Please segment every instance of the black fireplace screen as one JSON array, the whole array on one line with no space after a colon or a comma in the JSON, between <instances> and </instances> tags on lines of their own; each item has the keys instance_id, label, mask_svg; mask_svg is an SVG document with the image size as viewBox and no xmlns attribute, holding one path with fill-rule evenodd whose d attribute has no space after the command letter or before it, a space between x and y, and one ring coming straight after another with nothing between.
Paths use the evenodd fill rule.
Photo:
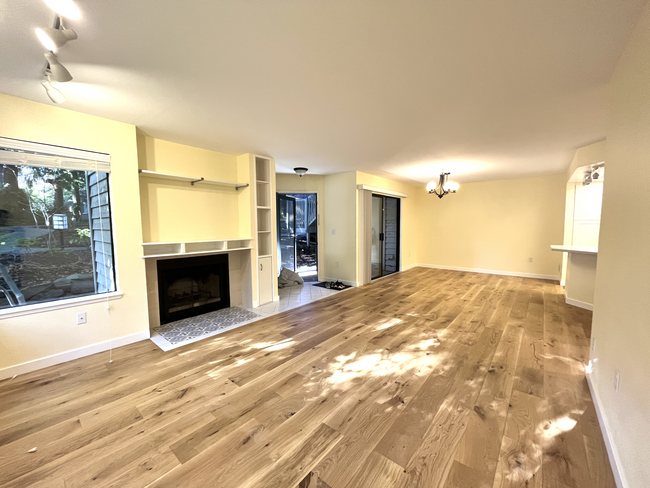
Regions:
<instances>
[{"instance_id":1,"label":"black fireplace screen","mask_svg":"<svg viewBox=\"0 0 650 488\"><path fill-rule=\"evenodd\" d=\"M228 258L227 254L157 261L160 313L161 325L170 322L198 315L230 306L228 267Z\"/></svg>"}]
</instances>

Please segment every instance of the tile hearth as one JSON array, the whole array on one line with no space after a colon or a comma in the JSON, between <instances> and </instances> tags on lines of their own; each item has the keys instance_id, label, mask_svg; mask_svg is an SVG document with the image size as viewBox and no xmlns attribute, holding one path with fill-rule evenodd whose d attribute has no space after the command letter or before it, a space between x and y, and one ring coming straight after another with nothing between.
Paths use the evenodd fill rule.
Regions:
<instances>
[{"instance_id":1,"label":"tile hearth","mask_svg":"<svg viewBox=\"0 0 650 488\"><path fill-rule=\"evenodd\" d=\"M173 322L152 329L151 340L164 351L168 351L256 321L309 303L322 298L342 292L313 286L308 282L302 285L296 285L279 289L279 301L267 304L254 308L232 307Z\"/></svg>"}]
</instances>

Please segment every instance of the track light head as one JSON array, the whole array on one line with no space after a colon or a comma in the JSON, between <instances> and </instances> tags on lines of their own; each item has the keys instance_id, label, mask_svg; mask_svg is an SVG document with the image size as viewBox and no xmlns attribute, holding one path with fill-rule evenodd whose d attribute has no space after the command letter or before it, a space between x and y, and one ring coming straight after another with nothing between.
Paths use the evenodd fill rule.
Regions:
<instances>
[{"instance_id":1,"label":"track light head","mask_svg":"<svg viewBox=\"0 0 650 488\"><path fill-rule=\"evenodd\" d=\"M583 183L582 181L583 186L587 186L591 184L592 182L592 175L591 171L586 171L584 176Z\"/></svg>"},{"instance_id":2,"label":"track light head","mask_svg":"<svg viewBox=\"0 0 650 488\"><path fill-rule=\"evenodd\" d=\"M57 57L53 52L49 52L44 54L45 57L49 65L47 69L50 74L52 79L58 82L67 82L72 80L73 78L69 71L59 62Z\"/></svg>"},{"instance_id":3,"label":"track light head","mask_svg":"<svg viewBox=\"0 0 650 488\"><path fill-rule=\"evenodd\" d=\"M46 91L46 93L52 102L56 104L60 104L65 102L66 100L62 93L57 89L51 85L49 78L41 82Z\"/></svg>"},{"instance_id":4,"label":"track light head","mask_svg":"<svg viewBox=\"0 0 650 488\"><path fill-rule=\"evenodd\" d=\"M37 28L36 31L37 36L46 49L53 52L65 45L69 41L77 39L78 37L75 31L71 29Z\"/></svg>"}]
</instances>

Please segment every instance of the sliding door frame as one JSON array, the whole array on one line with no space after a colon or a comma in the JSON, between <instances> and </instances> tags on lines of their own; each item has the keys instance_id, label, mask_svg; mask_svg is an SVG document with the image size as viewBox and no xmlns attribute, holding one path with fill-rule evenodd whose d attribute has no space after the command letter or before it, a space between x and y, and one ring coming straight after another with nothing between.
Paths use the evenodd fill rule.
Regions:
<instances>
[{"instance_id":1,"label":"sliding door frame","mask_svg":"<svg viewBox=\"0 0 650 488\"><path fill-rule=\"evenodd\" d=\"M372 260L370 255L370 279L373 281L396 273L401 271L401 241L402 237L401 218L401 211L402 203L400 198L392 196L373 193L371 198L373 199L377 198L381 199L381 231L379 236L383 235L383 239L380 238L380 276L373 278L372 275ZM396 270L389 273L385 273L386 259L386 237L387 233L386 228L386 202L388 198L396 200L397 207L396 218L396 226L398 235L396 242L396 259Z\"/></svg>"}]
</instances>

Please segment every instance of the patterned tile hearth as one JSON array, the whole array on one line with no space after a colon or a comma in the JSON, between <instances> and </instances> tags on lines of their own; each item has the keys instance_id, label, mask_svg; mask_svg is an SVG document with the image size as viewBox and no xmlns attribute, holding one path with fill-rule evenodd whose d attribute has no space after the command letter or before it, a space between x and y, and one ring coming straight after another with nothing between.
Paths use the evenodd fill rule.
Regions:
<instances>
[{"instance_id":1,"label":"patterned tile hearth","mask_svg":"<svg viewBox=\"0 0 650 488\"><path fill-rule=\"evenodd\" d=\"M262 316L249 310L238 307L231 307L177 321L154 328L151 339L164 350L169 350L191 342L236 328L258 319L262 318Z\"/></svg>"},{"instance_id":2,"label":"patterned tile hearth","mask_svg":"<svg viewBox=\"0 0 650 488\"><path fill-rule=\"evenodd\" d=\"M344 292L313 286L315 282L307 282L303 284L279 289L279 301L266 304L253 308L233 307L202 315L193 318L185 319L152 329L151 340L164 351L168 351L244 325L249 323L287 311L335 294Z\"/></svg>"}]
</instances>

